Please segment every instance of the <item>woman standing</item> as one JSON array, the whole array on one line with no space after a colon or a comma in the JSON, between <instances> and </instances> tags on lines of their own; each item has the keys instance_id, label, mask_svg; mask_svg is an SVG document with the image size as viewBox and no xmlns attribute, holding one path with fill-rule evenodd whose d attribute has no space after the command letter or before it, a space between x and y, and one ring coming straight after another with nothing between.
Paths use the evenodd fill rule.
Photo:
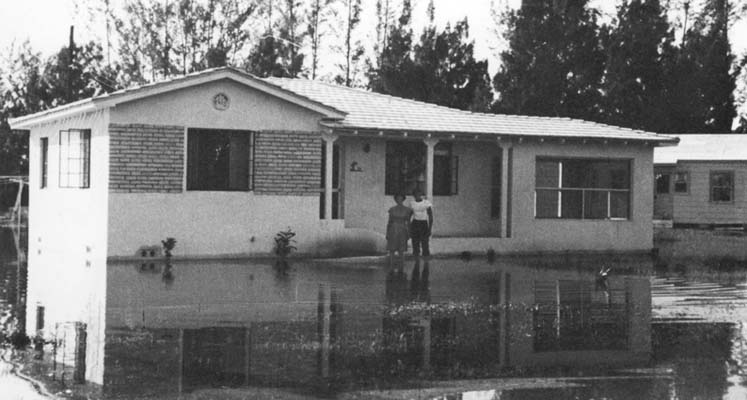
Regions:
<instances>
[{"instance_id":1,"label":"woman standing","mask_svg":"<svg viewBox=\"0 0 747 400\"><path fill-rule=\"evenodd\" d=\"M406 197L402 194L395 194L394 199L397 204L388 210L388 220L386 232L387 247L390 257L390 267L392 266L394 253L399 252L402 263L404 262L404 256L407 249L407 242L410 236L409 227L409 223L413 211L409 207L402 205Z\"/></svg>"}]
</instances>

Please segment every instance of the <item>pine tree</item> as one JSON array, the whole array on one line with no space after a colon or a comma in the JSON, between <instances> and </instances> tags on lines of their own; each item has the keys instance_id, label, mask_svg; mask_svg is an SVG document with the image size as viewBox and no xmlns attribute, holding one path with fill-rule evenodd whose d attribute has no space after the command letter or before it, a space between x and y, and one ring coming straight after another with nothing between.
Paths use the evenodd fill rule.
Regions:
<instances>
[{"instance_id":1,"label":"pine tree","mask_svg":"<svg viewBox=\"0 0 747 400\"><path fill-rule=\"evenodd\" d=\"M728 30L729 10L726 0L709 0L705 7L697 16L690 29L685 32L682 43L672 63L668 81L669 116L668 125L664 132L696 133L701 132L729 132L735 115L733 92L736 86L734 73L732 69L734 58L730 48L727 34Z\"/></svg>"},{"instance_id":2,"label":"pine tree","mask_svg":"<svg viewBox=\"0 0 747 400\"><path fill-rule=\"evenodd\" d=\"M374 49L375 59L371 64L380 64L383 51L388 46L390 33L391 30L396 29L396 25L394 24L395 16L396 0L376 0L376 16L377 20L376 27L376 40L374 44ZM404 9L405 4L401 5ZM409 8L409 2L407 6Z\"/></svg>"},{"instance_id":3,"label":"pine tree","mask_svg":"<svg viewBox=\"0 0 747 400\"><path fill-rule=\"evenodd\" d=\"M599 118L600 89L605 59L600 39L600 28L597 21L597 12L587 7L587 0L548 1L538 0L525 0L519 10L507 12L504 19L508 27L506 37L510 48L501 54L502 66L492 81L498 97L493 109L498 112L532 115L561 116L595 119Z\"/></svg>"},{"instance_id":4,"label":"pine tree","mask_svg":"<svg viewBox=\"0 0 747 400\"><path fill-rule=\"evenodd\" d=\"M664 10L658 0L632 0L621 5L618 9L617 25L613 27L606 41L607 65L603 86L604 98L603 105L604 121L616 125L659 132L664 130L667 124L666 91L665 81L667 66L673 53L673 36Z\"/></svg>"},{"instance_id":5,"label":"pine tree","mask_svg":"<svg viewBox=\"0 0 747 400\"><path fill-rule=\"evenodd\" d=\"M484 112L489 110L492 99L487 61L477 61L474 57L474 44L469 38L469 22L465 19L456 23L453 29L448 24L442 32L437 33L433 24L424 30L419 44L414 47L414 60L416 67L413 84L418 86L418 92L414 97L420 100L437 104L461 109Z\"/></svg>"},{"instance_id":6,"label":"pine tree","mask_svg":"<svg viewBox=\"0 0 747 400\"><path fill-rule=\"evenodd\" d=\"M328 33L329 29L328 25L331 17L332 9L332 3L338 0L311 0L307 29L307 34L310 40L311 54L311 79L316 79L319 63L320 51L323 36Z\"/></svg>"},{"instance_id":7,"label":"pine tree","mask_svg":"<svg viewBox=\"0 0 747 400\"><path fill-rule=\"evenodd\" d=\"M28 173L28 137L27 132L19 131L12 131L8 123L8 119L43 110L47 102L47 98L43 84L42 71L43 67L40 54L33 51L27 40L17 49L11 48L0 62L0 175L24 175Z\"/></svg>"},{"instance_id":8,"label":"pine tree","mask_svg":"<svg viewBox=\"0 0 747 400\"><path fill-rule=\"evenodd\" d=\"M306 33L301 27L300 9L301 3L297 0L284 0L280 12L280 18L276 21L273 15L275 9L272 0L270 0L264 13L267 18L267 29L246 60L245 67L248 71L258 76L265 77L271 76L280 77L298 77L302 70L304 55L300 50Z\"/></svg>"},{"instance_id":9,"label":"pine tree","mask_svg":"<svg viewBox=\"0 0 747 400\"><path fill-rule=\"evenodd\" d=\"M736 127L735 132L742 133L747 133L747 54L742 56L735 74L737 76L736 81L737 87L735 91L735 105L737 109L738 119L737 127Z\"/></svg>"},{"instance_id":10,"label":"pine tree","mask_svg":"<svg viewBox=\"0 0 747 400\"><path fill-rule=\"evenodd\" d=\"M121 10L105 7L107 22L112 22L119 41L118 53L127 80L136 83L141 83L218 66L228 65L236 55L248 46L249 32L247 26L255 14L257 7L253 0L213 0L206 2L191 0L176 0L161 2L153 2L146 0L127 0Z\"/></svg>"},{"instance_id":11,"label":"pine tree","mask_svg":"<svg viewBox=\"0 0 747 400\"><path fill-rule=\"evenodd\" d=\"M457 23L453 28L448 24L442 32L437 31L434 21L435 8L430 1L428 9L429 24L421 34L419 42L413 44L412 31L409 25L410 17L410 3L405 1L402 15L397 26L390 31L388 44L382 53L382 63L378 69L370 71L371 88L375 91L456 108L477 111L487 111L492 100L489 75L487 69L487 61L476 61L474 57L474 45L469 36L469 25L466 19Z\"/></svg>"},{"instance_id":12,"label":"pine tree","mask_svg":"<svg viewBox=\"0 0 747 400\"><path fill-rule=\"evenodd\" d=\"M44 107L50 108L120 89L122 85L118 84L118 63L111 66L106 66L102 46L92 41L80 47L75 45L64 47L43 65L43 86L46 97Z\"/></svg>"},{"instance_id":13,"label":"pine tree","mask_svg":"<svg viewBox=\"0 0 747 400\"><path fill-rule=\"evenodd\" d=\"M388 33L384 34L386 46L382 48L379 59L379 63L377 67L369 69L369 86L373 91L390 94L407 98L414 98L415 93L411 86L414 73L414 64L412 58L412 48L413 32L411 26L411 4L409 0L403 0L402 12L398 20L398 24L390 28Z\"/></svg>"},{"instance_id":14,"label":"pine tree","mask_svg":"<svg viewBox=\"0 0 747 400\"><path fill-rule=\"evenodd\" d=\"M104 65L104 56L101 46L92 42L82 46L63 47L59 52L44 62L26 41L18 50L12 49L0 63L0 175L27 174L27 167L28 138L25 132L12 131L8 123L8 119L33 113L117 89L116 78L116 69Z\"/></svg>"},{"instance_id":15,"label":"pine tree","mask_svg":"<svg viewBox=\"0 0 747 400\"><path fill-rule=\"evenodd\" d=\"M345 16L344 23L344 31L342 34L343 44L339 46L334 46L334 49L345 56L344 62L337 67L342 71L334 78L336 83L344 85L349 87L353 85L356 73L360 69L359 65L364 54L364 49L360 40L355 40L354 37L355 32L361 20L361 0L343 0L342 4L344 8L341 13Z\"/></svg>"}]
</instances>

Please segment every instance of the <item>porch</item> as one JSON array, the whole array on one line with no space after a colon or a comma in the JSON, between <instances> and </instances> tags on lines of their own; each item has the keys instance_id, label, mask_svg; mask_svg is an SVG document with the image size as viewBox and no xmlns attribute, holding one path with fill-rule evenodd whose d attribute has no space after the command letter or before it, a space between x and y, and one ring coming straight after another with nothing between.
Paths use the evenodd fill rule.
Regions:
<instances>
[{"instance_id":1,"label":"porch","mask_svg":"<svg viewBox=\"0 0 747 400\"><path fill-rule=\"evenodd\" d=\"M321 135L323 141L320 198L320 217L321 221L343 220L345 228L370 230L383 235L386 226L387 210L394 205L393 194L403 193L408 196L405 204L409 203L414 190L421 190L434 205L434 220L433 239L440 242L442 238L472 239L483 238L488 240L511 237L510 208L512 146L509 141L490 135L471 135L437 134L421 132L375 132L328 130Z\"/></svg>"}]
</instances>

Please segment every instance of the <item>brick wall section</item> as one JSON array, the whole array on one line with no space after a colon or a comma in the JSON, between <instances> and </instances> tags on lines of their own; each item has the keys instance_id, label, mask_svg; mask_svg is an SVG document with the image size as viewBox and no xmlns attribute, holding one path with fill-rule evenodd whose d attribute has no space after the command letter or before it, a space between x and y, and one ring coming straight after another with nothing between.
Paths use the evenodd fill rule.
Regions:
<instances>
[{"instance_id":1,"label":"brick wall section","mask_svg":"<svg viewBox=\"0 0 747 400\"><path fill-rule=\"evenodd\" d=\"M184 127L135 124L110 124L109 128L110 138L110 179L109 188L111 192L131 193L135 192L166 193L181 192L183 184L184 162Z\"/></svg>"},{"instance_id":2,"label":"brick wall section","mask_svg":"<svg viewBox=\"0 0 747 400\"><path fill-rule=\"evenodd\" d=\"M322 142L320 132L310 132L263 131L258 133L255 142L255 170L254 185L256 194L277 195L319 196L320 190L321 168L321 150Z\"/></svg>"}]
</instances>

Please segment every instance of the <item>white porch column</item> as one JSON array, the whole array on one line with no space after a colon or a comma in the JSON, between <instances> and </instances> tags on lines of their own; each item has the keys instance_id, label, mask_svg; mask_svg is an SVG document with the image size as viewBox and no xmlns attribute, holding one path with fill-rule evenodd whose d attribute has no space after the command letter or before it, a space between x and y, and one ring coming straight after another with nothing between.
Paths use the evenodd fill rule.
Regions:
<instances>
[{"instance_id":1,"label":"white porch column","mask_svg":"<svg viewBox=\"0 0 747 400\"><path fill-rule=\"evenodd\" d=\"M332 198L333 176L333 148L334 142L339 137L331 131L322 133L322 138L325 144L325 186L324 199L325 203L324 212L324 220L332 220Z\"/></svg>"},{"instance_id":2,"label":"white porch column","mask_svg":"<svg viewBox=\"0 0 747 400\"><path fill-rule=\"evenodd\" d=\"M500 144L501 164L501 186L500 191L501 195L500 202L500 238L506 238L508 233L508 205L510 193L508 189L509 171L509 158L508 156L509 144Z\"/></svg>"},{"instance_id":3,"label":"white porch column","mask_svg":"<svg viewBox=\"0 0 747 400\"><path fill-rule=\"evenodd\" d=\"M430 138L431 137L424 139L424 143L425 143L427 147L426 160L426 191L425 195L431 202L433 199L434 163L434 149L437 143L438 143L438 139Z\"/></svg>"}]
</instances>

